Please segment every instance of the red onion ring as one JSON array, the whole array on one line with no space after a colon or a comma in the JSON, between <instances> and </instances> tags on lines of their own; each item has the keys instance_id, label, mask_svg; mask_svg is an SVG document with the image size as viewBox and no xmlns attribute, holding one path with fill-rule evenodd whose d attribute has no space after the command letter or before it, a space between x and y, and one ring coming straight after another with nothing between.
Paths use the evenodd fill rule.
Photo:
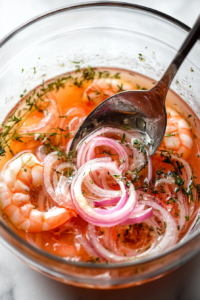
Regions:
<instances>
[{"instance_id":1,"label":"red onion ring","mask_svg":"<svg viewBox=\"0 0 200 300\"><path fill-rule=\"evenodd\" d=\"M105 137L94 137L91 141L89 145L90 145L84 163L91 160L95 158L95 156L94 149L99 146L107 146L116 151L119 156L119 160L120 160L122 164L120 167L120 168L122 171L126 171L128 168L128 157L127 153L119 142L116 141L116 140ZM126 162L122 163L124 159L125 161Z\"/></svg>"},{"instance_id":2,"label":"red onion ring","mask_svg":"<svg viewBox=\"0 0 200 300\"><path fill-rule=\"evenodd\" d=\"M94 138L100 135L107 134L109 133L117 135L119 138L120 140L125 133L126 139L128 139L131 143L131 141L133 138L133 136L129 133L117 128L109 127L105 127L99 130L98 130L91 134L83 141L78 150L77 159L77 168L79 168L84 164L86 155L89 148L88 143Z\"/></svg>"},{"instance_id":3,"label":"red onion ring","mask_svg":"<svg viewBox=\"0 0 200 300\"><path fill-rule=\"evenodd\" d=\"M173 154L170 154L171 159L179 162L183 164L185 170L184 174L185 176L185 182L184 186L187 188L189 188L189 186L192 176L192 171L190 166L188 162L181 158ZM170 155L166 152L157 151L156 154L160 154L160 156L168 156Z\"/></svg>"},{"instance_id":4,"label":"red onion ring","mask_svg":"<svg viewBox=\"0 0 200 300\"><path fill-rule=\"evenodd\" d=\"M32 132L37 133L41 132L41 130L44 132L48 132L49 129L58 121L59 115L59 108L54 100L44 100L43 103L46 102L50 103L45 110L46 111L48 111L45 116L38 124L34 124L30 126L21 126L18 131L18 133L23 133L26 137L26 133L28 133Z\"/></svg>"},{"instance_id":5,"label":"red onion ring","mask_svg":"<svg viewBox=\"0 0 200 300\"><path fill-rule=\"evenodd\" d=\"M44 145L40 145L36 150L36 156L41 163L45 158L46 156L46 147Z\"/></svg>"},{"instance_id":6,"label":"red onion ring","mask_svg":"<svg viewBox=\"0 0 200 300\"><path fill-rule=\"evenodd\" d=\"M182 229L185 224L186 220L185 218L188 214L188 206L187 202L185 198L185 196L180 190L177 194L177 202L179 210L179 221L178 223L180 227L180 231ZM162 178L156 181L155 183L155 187L156 187L161 184L165 184L165 188L167 188L167 185L173 185L175 188L175 181L173 177L168 177L170 178Z\"/></svg>"},{"instance_id":7,"label":"red onion ring","mask_svg":"<svg viewBox=\"0 0 200 300\"><path fill-rule=\"evenodd\" d=\"M43 176L44 188L47 195L51 198L53 202L60 206L61 206L72 209L72 205L70 205L69 200L66 196L61 193L56 194L51 181L51 176L52 168L54 168L55 164L61 163L59 159L58 161L58 157L56 152L51 152L53 153L48 154L45 159L44 162ZM74 215L78 215L77 214L74 210Z\"/></svg>"},{"instance_id":8,"label":"red onion ring","mask_svg":"<svg viewBox=\"0 0 200 300\"><path fill-rule=\"evenodd\" d=\"M60 127L61 128L64 130L68 129L67 128L68 118L75 116L76 118L78 114L81 117L86 117L86 113L85 113L84 109L83 109L79 107L74 107L70 109L69 109L65 115L66 118L64 118L61 120Z\"/></svg>"},{"instance_id":9,"label":"red onion ring","mask_svg":"<svg viewBox=\"0 0 200 300\"><path fill-rule=\"evenodd\" d=\"M87 163L80 168L75 176L71 186L71 190L72 200L75 207L78 212L86 221L96 225L110 227L120 223L127 219L133 210L136 205L137 200L137 196L133 187L131 185L129 198L125 185L122 181L117 181L121 189L121 198L115 207L108 210L97 208L92 208L88 203L87 199L83 196L82 191L82 184L85 177L91 172L101 169L108 169L111 175L115 174L121 176L121 172L115 163L102 161L102 159L95 159Z\"/></svg>"},{"instance_id":10,"label":"red onion ring","mask_svg":"<svg viewBox=\"0 0 200 300\"><path fill-rule=\"evenodd\" d=\"M71 144L73 139L70 139L67 144L65 149L65 153L68 154L70 150Z\"/></svg>"},{"instance_id":11,"label":"red onion ring","mask_svg":"<svg viewBox=\"0 0 200 300\"><path fill-rule=\"evenodd\" d=\"M106 249L98 240L95 230L95 226L91 224L88 224L88 235L91 243L97 253L104 258L109 261L117 262L124 261L129 261L137 258L138 257L144 257L148 255L156 254L165 250L175 244L177 239L177 227L175 222L171 215L163 208L158 204L152 201L140 201L140 204L144 204L149 206L155 210L154 213L162 217L162 218L166 223L166 230L163 237L160 238L160 240L157 240L158 234L156 236L156 228L159 226L154 224L149 219L143 222L146 223L150 226L150 225L154 227L154 241L150 248L145 252L140 254L135 252L134 250L130 250L128 254L131 255L126 257L127 256L118 255ZM112 243L111 236L108 240L111 247L106 246L115 250L115 246L113 249Z\"/></svg>"},{"instance_id":12,"label":"red onion ring","mask_svg":"<svg viewBox=\"0 0 200 300\"><path fill-rule=\"evenodd\" d=\"M132 225L138 223L140 223L147 219L151 217L153 213L153 209L151 207L145 210L143 210L139 212L135 212L133 211L129 217L128 219L127 219L122 223L119 225Z\"/></svg>"}]
</instances>

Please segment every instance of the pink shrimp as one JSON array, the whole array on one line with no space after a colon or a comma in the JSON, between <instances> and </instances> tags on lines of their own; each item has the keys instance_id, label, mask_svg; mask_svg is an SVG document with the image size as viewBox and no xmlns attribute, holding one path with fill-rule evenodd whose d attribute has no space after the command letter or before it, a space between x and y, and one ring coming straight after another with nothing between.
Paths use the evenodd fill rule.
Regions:
<instances>
[{"instance_id":1,"label":"pink shrimp","mask_svg":"<svg viewBox=\"0 0 200 300\"><path fill-rule=\"evenodd\" d=\"M5 214L16 227L28 232L38 232L51 230L63 224L70 219L73 215L69 209L55 206L46 211L39 210L33 203L37 201L43 184L43 180L42 176L43 166L31 152L24 152L8 162L4 169L2 170L0 184L0 206Z\"/></svg>"},{"instance_id":2,"label":"pink shrimp","mask_svg":"<svg viewBox=\"0 0 200 300\"><path fill-rule=\"evenodd\" d=\"M133 87L130 83L123 81L119 79L103 78L99 79L94 79L94 81L87 88L84 92L83 96L83 100L86 101L93 101L96 103L94 104L99 104L104 100L113 95L119 92L125 91L133 89Z\"/></svg>"},{"instance_id":3,"label":"pink shrimp","mask_svg":"<svg viewBox=\"0 0 200 300\"><path fill-rule=\"evenodd\" d=\"M190 125L184 120L178 112L168 107L166 107L167 115L167 126L165 136L162 142L161 147L161 148L173 150L175 154L176 153L180 155L184 158L188 157L191 151L193 144L193 138Z\"/></svg>"}]
</instances>

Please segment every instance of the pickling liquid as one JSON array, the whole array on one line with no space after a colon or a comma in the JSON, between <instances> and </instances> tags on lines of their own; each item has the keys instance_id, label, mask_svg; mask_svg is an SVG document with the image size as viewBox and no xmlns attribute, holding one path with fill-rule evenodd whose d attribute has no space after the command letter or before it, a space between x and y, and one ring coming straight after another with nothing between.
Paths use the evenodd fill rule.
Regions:
<instances>
[{"instance_id":1,"label":"pickling liquid","mask_svg":"<svg viewBox=\"0 0 200 300\"><path fill-rule=\"evenodd\" d=\"M6 221L16 234L34 246L54 255L63 257L73 261L86 261L93 262L91 258L82 246L76 239L73 230L65 224L51 231L38 233L29 233L14 227L5 214L4 216ZM92 101L83 101L83 94L87 87L91 84L92 80L84 81L81 86L74 85L74 82L69 80L66 84L58 89L53 88L48 95L57 101L61 111L59 115L64 116L72 107L81 107L87 115L99 104ZM167 96L166 105L178 111L185 120L190 123L192 132L194 136L194 143L190 154L186 160L192 167L194 174L197 178L197 183L199 179L200 161L199 153L200 146L197 129L200 128L199 120L186 103L176 94L170 90ZM96 72L107 72L110 78L117 75L124 82L131 84L133 89L150 89L155 85L155 81L141 75L124 70L114 69L96 69ZM131 249L136 249L141 246L149 245L151 241L151 232L147 226L141 227L137 224L132 226L130 234L123 239ZM30 150L35 154L36 148L43 143L36 141L34 137L25 137L22 142L15 140L10 142L10 147L15 155L21 151ZM175 219L178 219L179 212L177 206L172 202L166 205L166 200L160 193L156 195L160 200L165 208L170 212ZM196 198L194 204L194 212L191 218L186 223L185 227L179 234L178 241L184 236L192 224L196 215L199 204ZM156 177L156 171L165 168L170 171L170 166L162 161L159 156L153 156L153 173ZM24 120L24 125L29 126L40 121L43 117L43 112L35 111L28 119ZM70 223L80 227L85 235L87 227L87 222L78 215L70 220ZM6 156L1 159L0 164L1 169L12 156L8 149ZM60 147L64 149L69 139L63 138L60 142ZM146 177L147 169L141 171L143 176ZM60 79L70 74L64 74L56 79ZM55 80L51 80L44 84L49 84ZM71 73L74 77L77 73ZM67 120L69 123L72 118ZM27 97L26 95L21 101ZM191 114L192 117L188 118ZM35 204L37 205L37 199Z\"/></svg>"}]
</instances>

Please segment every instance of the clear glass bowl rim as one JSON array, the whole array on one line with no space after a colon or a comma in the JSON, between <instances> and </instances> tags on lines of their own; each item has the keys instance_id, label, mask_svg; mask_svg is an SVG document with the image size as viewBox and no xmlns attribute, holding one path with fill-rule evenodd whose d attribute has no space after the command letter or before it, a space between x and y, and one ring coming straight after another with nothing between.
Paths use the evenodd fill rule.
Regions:
<instances>
[{"instance_id":1,"label":"clear glass bowl rim","mask_svg":"<svg viewBox=\"0 0 200 300\"><path fill-rule=\"evenodd\" d=\"M77 4L69 5L54 9L39 15L31 19L19 26L4 37L0 41L0 48L8 41L19 32L29 26L41 19L49 17L52 15L61 13L67 11L90 7L97 7L99 6L104 7L108 6L113 7L119 7L143 11L153 15L158 16L176 25L181 28L187 32L189 32L191 28L185 24L178 20L164 13L148 7L138 5L125 2L103 1L92 1L94 2L86 3L88 2ZM167 251L158 255L155 255L132 262L128 262L108 264L91 264L84 262L77 262L67 261L61 257L50 254L44 251L34 247L16 234L8 227L6 227L0 220L0 225L12 238L16 239L19 243L28 248L32 251L36 252L40 255L45 256L50 259L64 264L69 265L76 267L80 267L90 269L110 269L127 267L136 266L142 263L143 264L152 262L169 254L174 252L180 248L181 248L197 237L200 233L198 232L193 232L189 238L181 244L179 243L177 244ZM189 255L191 259L191 257L200 251L200 248ZM6 244L8 242L5 240ZM10 245L12 247L14 246Z\"/></svg>"}]
</instances>

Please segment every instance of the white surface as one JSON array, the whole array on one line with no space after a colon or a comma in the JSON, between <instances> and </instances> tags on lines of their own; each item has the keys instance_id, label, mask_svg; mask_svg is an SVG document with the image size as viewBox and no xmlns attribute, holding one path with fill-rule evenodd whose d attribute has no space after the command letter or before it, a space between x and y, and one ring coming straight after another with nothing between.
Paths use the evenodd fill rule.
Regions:
<instances>
[{"instance_id":1,"label":"white surface","mask_svg":"<svg viewBox=\"0 0 200 300\"><path fill-rule=\"evenodd\" d=\"M86 2L87 0L83 1L73 0L0 0L0 39L9 32L19 25L33 17L46 11L70 4L73 4L79 2ZM139 0L127 1L129 0L123 2L128 2L145 6L161 11L183 22L189 26L192 26L200 11L200 0ZM87 2L91 2L90 0Z\"/></svg>"},{"instance_id":2,"label":"white surface","mask_svg":"<svg viewBox=\"0 0 200 300\"><path fill-rule=\"evenodd\" d=\"M73 287L56 282L32 270L18 259L3 246L0 243L0 300L65 300L101 300L111 300L116 299L131 300L135 299L142 300L199 300L200 298L200 254L183 266L162 278L142 286L122 290L110 291L105 291L89 290ZM31 18L37 15L54 8L77 2L73 0L0 0L0 39L16 27ZM133 3L153 8L168 14L191 26L195 20L200 11L200 0L145 0L135 1Z\"/></svg>"}]
</instances>

